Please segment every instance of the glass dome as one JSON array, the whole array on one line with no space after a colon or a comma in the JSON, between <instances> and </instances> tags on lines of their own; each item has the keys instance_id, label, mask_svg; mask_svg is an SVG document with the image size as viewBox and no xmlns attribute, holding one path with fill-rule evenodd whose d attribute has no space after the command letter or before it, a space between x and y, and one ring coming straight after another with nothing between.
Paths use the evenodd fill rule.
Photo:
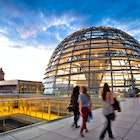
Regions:
<instances>
[{"instance_id":1,"label":"glass dome","mask_svg":"<svg viewBox=\"0 0 140 140\"><path fill-rule=\"evenodd\" d=\"M72 88L77 85L82 86L82 85L86 86L91 94L95 93L99 93L100 87L101 89L103 85L106 81L109 84L114 92L124 92L130 89L139 88L140 86L140 44L132 37L126 33L120 30L114 28L108 27L104 27L100 26L96 27L85 28L74 33L65 38L56 48L53 53L47 67L44 80L45 90L44 92L48 94L53 94L60 93L58 94L70 93Z\"/></svg>"}]
</instances>

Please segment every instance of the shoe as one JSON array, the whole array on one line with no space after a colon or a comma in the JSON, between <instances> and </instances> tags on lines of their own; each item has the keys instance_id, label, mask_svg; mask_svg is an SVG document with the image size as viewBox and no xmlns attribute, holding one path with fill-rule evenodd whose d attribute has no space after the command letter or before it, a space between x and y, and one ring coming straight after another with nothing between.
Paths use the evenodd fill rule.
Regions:
<instances>
[{"instance_id":1,"label":"shoe","mask_svg":"<svg viewBox=\"0 0 140 140\"><path fill-rule=\"evenodd\" d=\"M103 140L104 138L100 136L99 139L99 140Z\"/></svg>"},{"instance_id":2,"label":"shoe","mask_svg":"<svg viewBox=\"0 0 140 140\"><path fill-rule=\"evenodd\" d=\"M81 138L82 137L85 137L83 133L80 133Z\"/></svg>"},{"instance_id":3,"label":"shoe","mask_svg":"<svg viewBox=\"0 0 140 140\"><path fill-rule=\"evenodd\" d=\"M113 135L112 137L108 137L111 139L115 139L115 137Z\"/></svg>"},{"instance_id":4,"label":"shoe","mask_svg":"<svg viewBox=\"0 0 140 140\"><path fill-rule=\"evenodd\" d=\"M88 129L85 129L86 134L88 131Z\"/></svg>"},{"instance_id":5,"label":"shoe","mask_svg":"<svg viewBox=\"0 0 140 140\"><path fill-rule=\"evenodd\" d=\"M80 126L76 126L75 128L80 128Z\"/></svg>"}]
</instances>

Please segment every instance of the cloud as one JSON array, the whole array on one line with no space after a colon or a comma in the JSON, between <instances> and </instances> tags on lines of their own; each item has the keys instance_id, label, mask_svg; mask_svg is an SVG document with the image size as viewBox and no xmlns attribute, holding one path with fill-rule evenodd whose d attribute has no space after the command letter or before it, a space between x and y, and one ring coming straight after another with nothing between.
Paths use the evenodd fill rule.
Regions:
<instances>
[{"instance_id":1,"label":"cloud","mask_svg":"<svg viewBox=\"0 0 140 140\"><path fill-rule=\"evenodd\" d=\"M139 29L140 25L140 19L136 19L128 22L117 21L110 18L106 18L102 20L101 24L104 26L108 26L116 28L124 31L132 36L137 40L140 42L140 27Z\"/></svg>"},{"instance_id":2,"label":"cloud","mask_svg":"<svg viewBox=\"0 0 140 140\"><path fill-rule=\"evenodd\" d=\"M7 34L7 29L5 28L0 28L0 34Z\"/></svg>"},{"instance_id":3,"label":"cloud","mask_svg":"<svg viewBox=\"0 0 140 140\"><path fill-rule=\"evenodd\" d=\"M20 39L24 39L25 40L31 37L37 37L39 33L46 32L49 28L54 26L57 27L61 26L61 28L64 27L68 32L68 29L70 33L74 31L79 27L80 29L82 21L81 23L79 22L83 19L75 13L72 13L71 10L68 10L66 14L63 10L59 10L61 11L61 14L57 14L60 7L55 7L54 12L51 8L50 10L51 5L51 1L50 3L43 1L42 2L36 1L31 1L29 2L25 0L20 1L16 0L11 1L7 0L2 0L1 2L0 0L2 10L0 11L1 17L2 17L1 22L4 22L4 25L7 24L9 29L14 30L15 30L14 34L18 33L20 37ZM37 7L40 5L42 7ZM65 4L67 3L65 2L64 2ZM58 35L55 36L58 37ZM42 4L43 2L43 6Z\"/></svg>"},{"instance_id":4,"label":"cloud","mask_svg":"<svg viewBox=\"0 0 140 140\"><path fill-rule=\"evenodd\" d=\"M41 81L43 80L46 67L47 64L50 57L52 53L52 51L45 49L45 47L44 46L40 46L37 48L36 48L32 46L23 46L22 48L10 47L12 45L17 45L16 42L12 42L12 41L6 38L1 36L0 38L0 42L4 45L1 47L0 48L0 52L2 52L0 56L0 67L2 67L5 73L5 78L8 79L14 79L33 80L37 80Z\"/></svg>"},{"instance_id":5,"label":"cloud","mask_svg":"<svg viewBox=\"0 0 140 140\"><path fill-rule=\"evenodd\" d=\"M47 32L47 30L51 27L57 27L61 28L66 29L72 32L76 30L77 28L72 25L71 27L71 23L75 22L77 20L73 17L68 16L70 15L63 15L59 17L54 16L46 17L45 17L42 12L41 15L37 15L39 16L35 18L39 20L34 20L34 18L32 22L31 18L29 21L25 21L22 26L17 26L17 29L16 29L19 34L20 35L22 39L26 39L31 36L36 35L38 33L43 32Z\"/></svg>"},{"instance_id":6,"label":"cloud","mask_svg":"<svg viewBox=\"0 0 140 140\"><path fill-rule=\"evenodd\" d=\"M17 27L17 29L16 29L22 39L26 39L31 36L37 33L36 29L37 30L35 27L31 26L25 26L25 25L21 27Z\"/></svg>"}]
</instances>

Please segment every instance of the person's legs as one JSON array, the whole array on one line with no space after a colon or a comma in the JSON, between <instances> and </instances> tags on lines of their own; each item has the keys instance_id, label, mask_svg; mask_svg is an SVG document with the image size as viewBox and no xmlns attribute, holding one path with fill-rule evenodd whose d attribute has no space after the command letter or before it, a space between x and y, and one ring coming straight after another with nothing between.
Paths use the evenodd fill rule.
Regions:
<instances>
[{"instance_id":1,"label":"person's legs","mask_svg":"<svg viewBox=\"0 0 140 140\"><path fill-rule=\"evenodd\" d=\"M111 126L111 121L108 115L107 117L106 117L108 121L108 125L107 129L109 137L109 138L113 138L113 136Z\"/></svg>"},{"instance_id":2,"label":"person's legs","mask_svg":"<svg viewBox=\"0 0 140 140\"><path fill-rule=\"evenodd\" d=\"M84 129L87 129L86 124L89 112L89 109L87 108L82 108L82 115L83 113L82 120L82 126L80 132L82 134Z\"/></svg>"},{"instance_id":3,"label":"person's legs","mask_svg":"<svg viewBox=\"0 0 140 140\"><path fill-rule=\"evenodd\" d=\"M75 127L77 125L76 120L77 117L76 110L74 110L74 121Z\"/></svg>"},{"instance_id":4,"label":"person's legs","mask_svg":"<svg viewBox=\"0 0 140 140\"><path fill-rule=\"evenodd\" d=\"M111 125L111 121L108 115L106 117L107 121L102 132L100 136L100 139L103 139L105 136L106 131L108 131L109 138L114 138L112 132Z\"/></svg>"},{"instance_id":5,"label":"person's legs","mask_svg":"<svg viewBox=\"0 0 140 140\"><path fill-rule=\"evenodd\" d=\"M85 120L86 121L85 124L85 128L83 128L87 131L85 132L88 132L88 130L86 125L89 113L89 109L87 107L86 111Z\"/></svg>"},{"instance_id":6,"label":"person's legs","mask_svg":"<svg viewBox=\"0 0 140 140\"><path fill-rule=\"evenodd\" d=\"M75 125L75 111L73 111L74 119L74 121L71 126L74 127Z\"/></svg>"},{"instance_id":7,"label":"person's legs","mask_svg":"<svg viewBox=\"0 0 140 140\"><path fill-rule=\"evenodd\" d=\"M108 121L107 116L105 116L107 120L102 131L100 135L100 139L103 139L105 136L106 132L108 129Z\"/></svg>"},{"instance_id":8,"label":"person's legs","mask_svg":"<svg viewBox=\"0 0 140 140\"><path fill-rule=\"evenodd\" d=\"M78 126L78 124L77 123L79 119L79 111L78 110L74 110L74 122L76 129Z\"/></svg>"},{"instance_id":9,"label":"person's legs","mask_svg":"<svg viewBox=\"0 0 140 140\"><path fill-rule=\"evenodd\" d=\"M79 109L78 108L76 115L77 113L77 115L76 119L77 125L80 117ZM77 127L79 127L78 124Z\"/></svg>"}]
</instances>

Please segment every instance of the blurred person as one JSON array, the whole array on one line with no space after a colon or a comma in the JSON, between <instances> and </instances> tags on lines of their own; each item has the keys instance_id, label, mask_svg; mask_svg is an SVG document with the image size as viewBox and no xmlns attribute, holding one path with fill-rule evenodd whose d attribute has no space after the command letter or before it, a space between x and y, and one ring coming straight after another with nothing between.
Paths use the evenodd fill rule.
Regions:
<instances>
[{"instance_id":1,"label":"blurred person","mask_svg":"<svg viewBox=\"0 0 140 140\"><path fill-rule=\"evenodd\" d=\"M103 87L103 90L101 95L103 103L102 107L103 111L103 115L104 115L106 119L106 123L103 129L101 134L100 135L99 140L103 140L105 136L106 132L108 132L108 135L110 139L115 139L112 133L111 122L111 121L115 119L114 108L113 109L114 100L113 95L109 88L109 86L106 82Z\"/></svg>"},{"instance_id":2,"label":"blurred person","mask_svg":"<svg viewBox=\"0 0 140 140\"><path fill-rule=\"evenodd\" d=\"M79 116L80 118L79 107L78 99L79 95L79 86L75 86L77 87L74 87L72 92L71 99L72 110L74 114L74 123L71 125L76 128L77 128L81 127L78 125Z\"/></svg>"},{"instance_id":3,"label":"blurred person","mask_svg":"<svg viewBox=\"0 0 140 140\"><path fill-rule=\"evenodd\" d=\"M90 113L92 105L91 99L88 93L87 92L87 88L83 86L81 86L80 89L79 100L78 98L79 104L79 110L80 114L82 117L82 124L80 132L80 136L83 137L84 137L83 131L85 130L85 132L88 132L87 126L86 125L88 117L88 116Z\"/></svg>"}]
</instances>

